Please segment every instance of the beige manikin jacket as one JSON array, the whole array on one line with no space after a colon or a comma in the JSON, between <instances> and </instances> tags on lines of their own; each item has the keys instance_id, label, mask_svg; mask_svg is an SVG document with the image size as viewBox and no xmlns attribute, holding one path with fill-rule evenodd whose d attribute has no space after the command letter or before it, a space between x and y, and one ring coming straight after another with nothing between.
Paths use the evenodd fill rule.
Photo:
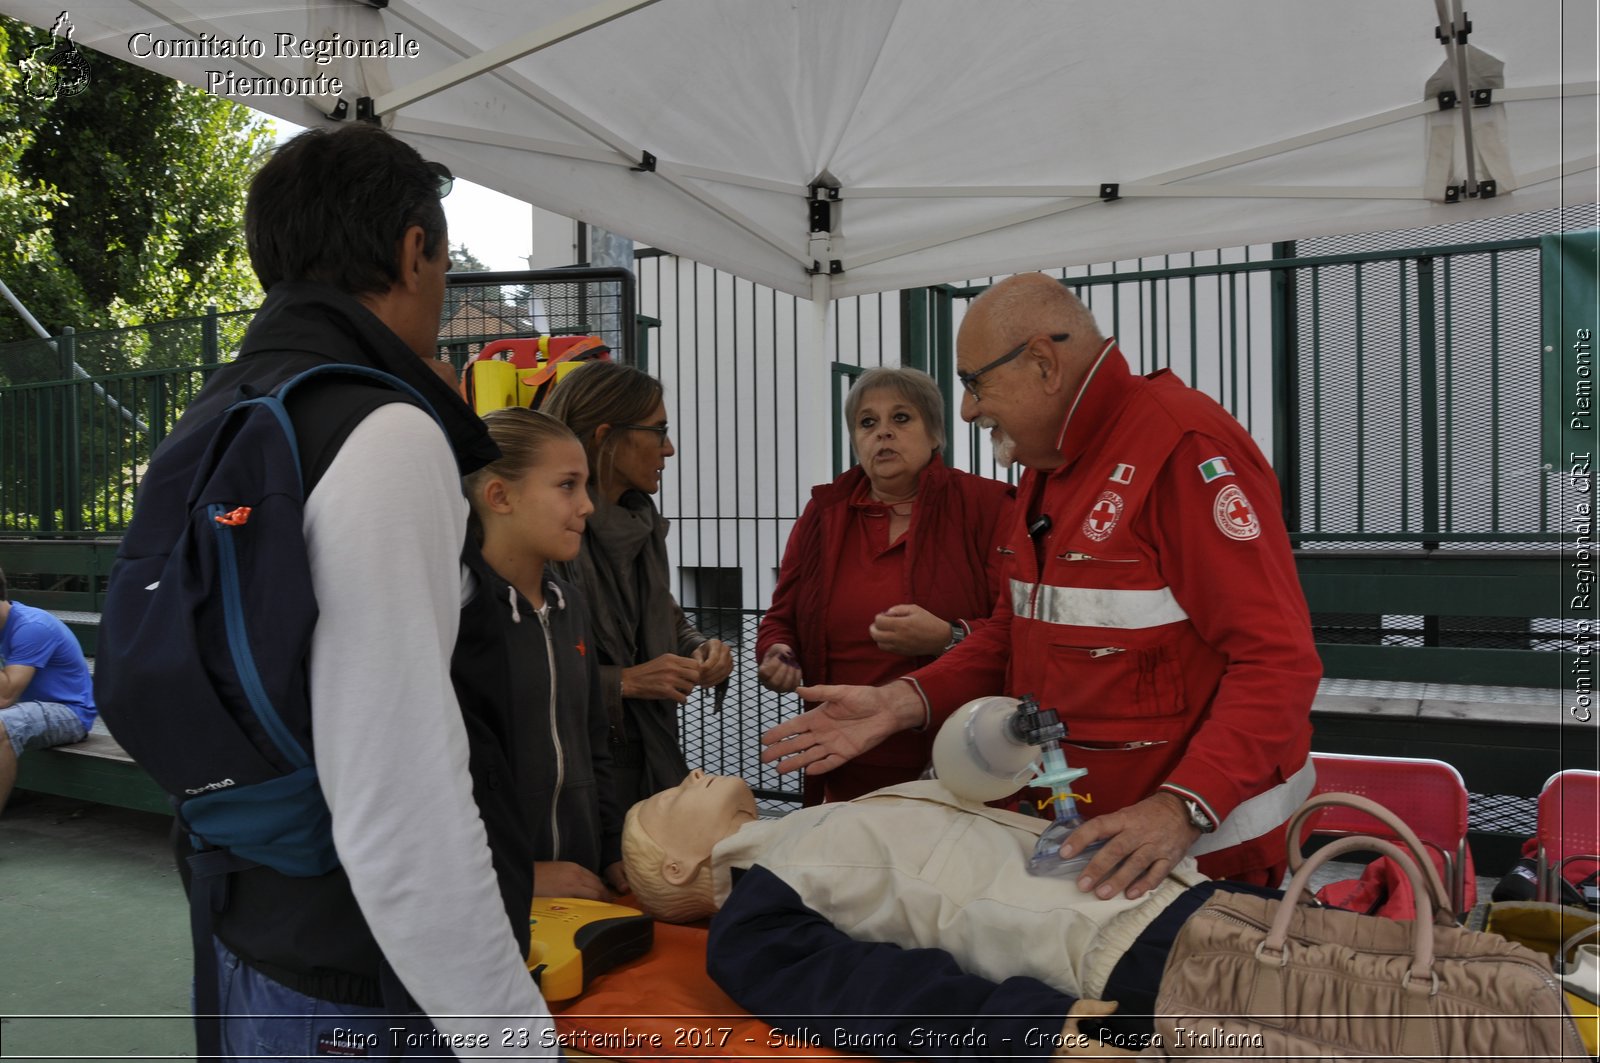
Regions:
<instances>
[{"instance_id":1,"label":"beige manikin jacket","mask_svg":"<svg viewBox=\"0 0 1600 1063\"><path fill-rule=\"evenodd\" d=\"M814 910L853 938L912 947L938 947L950 952L965 971L995 981L1026 974L1074 996L1099 997L1117 960L1145 927L1184 889L1203 880L1188 858L1155 890L1134 902L1119 895L1106 902L1078 890L1074 880L1030 876L1025 866L1047 821L962 801L933 781L917 781L883 789L854 801L804 808L780 819L752 822L715 846L713 876L719 908L731 891L731 869L760 865L781 878Z\"/></svg>"}]
</instances>

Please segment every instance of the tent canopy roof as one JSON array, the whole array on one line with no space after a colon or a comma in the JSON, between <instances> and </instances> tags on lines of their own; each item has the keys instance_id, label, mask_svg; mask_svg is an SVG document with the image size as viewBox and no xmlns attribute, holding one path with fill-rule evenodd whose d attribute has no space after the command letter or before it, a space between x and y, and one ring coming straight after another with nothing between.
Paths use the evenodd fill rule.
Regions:
<instances>
[{"instance_id":1,"label":"tent canopy roof","mask_svg":"<svg viewBox=\"0 0 1600 1063\"><path fill-rule=\"evenodd\" d=\"M1592 0L1474 0L1466 87L1490 87L1491 105L1442 111L1425 86L1457 50L1436 40L1443 0L1224 0L1178 5L1159 0L554 0L455 0L447 5L397 0L380 9L351 0L259 5L203 0L179 4L101 0L72 9L76 41L307 126L325 122L337 99L285 93L282 79L339 78L348 118L367 100L390 128L463 178L797 295L838 296L1035 268L1368 229L1417 226L1595 200L1596 10ZM301 46L336 34L344 42L385 42L397 57L309 57ZM0 11L48 28L61 10L55 0L0 0Z\"/></svg>"}]
</instances>

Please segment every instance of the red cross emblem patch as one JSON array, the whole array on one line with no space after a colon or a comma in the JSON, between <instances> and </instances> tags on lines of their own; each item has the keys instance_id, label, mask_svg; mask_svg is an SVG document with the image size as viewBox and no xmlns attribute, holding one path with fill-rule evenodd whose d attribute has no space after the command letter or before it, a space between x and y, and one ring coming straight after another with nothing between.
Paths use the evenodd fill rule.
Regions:
<instances>
[{"instance_id":1,"label":"red cross emblem patch","mask_svg":"<svg viewBox=\"0 0 1600 1063\"><path fill-rule=\"evenodd\" d=\"M1125 502L1117 492L1106 490L1101 493L1092 507L1082 526L1083 534L1095 542L1102 542L1110 536L1121 516Z\"/></svg>"},{"instance_id":2,"label":"red cross emblem patch","mask_svg":"<svg viewBox=\"0 0 1600 1063\"><path fill-rule=\"evenodd\" d=\"M1214 520L1223 534L1235 540L1244 541L1257 538L1261 530L1260 523L1253 507L1237 485L1228 485L1219 492L1214 503Z\"/></svg>"}]
</instances>

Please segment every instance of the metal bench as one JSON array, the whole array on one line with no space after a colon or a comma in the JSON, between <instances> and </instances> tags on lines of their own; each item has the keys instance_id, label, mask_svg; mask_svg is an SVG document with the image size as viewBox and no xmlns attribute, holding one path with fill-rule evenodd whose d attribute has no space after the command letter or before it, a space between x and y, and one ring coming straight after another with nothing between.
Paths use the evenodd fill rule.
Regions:
<instances>
[{"instance_id":1,"label":"metal bench","mask_svg":"<svg viewBox=\"0 0 1600 1063\"><path fill-rule=\"evenodd\" d=\"M27 752L18 762L18 788L98 803L170 815L172 810L166 795L97 721L96 727L83 742Z\"/></svg>"}]
</instances>

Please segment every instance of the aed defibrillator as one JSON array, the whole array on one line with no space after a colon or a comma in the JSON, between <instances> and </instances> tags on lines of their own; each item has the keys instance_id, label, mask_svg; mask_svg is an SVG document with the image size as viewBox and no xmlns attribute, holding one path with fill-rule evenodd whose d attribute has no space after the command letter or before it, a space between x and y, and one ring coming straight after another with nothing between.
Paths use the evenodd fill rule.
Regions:
<instances>
[{"instance_id":1,"label":"aed defibrillator","mask_svg":"<svg viewBox=\"0 0 1600 1063\"><path fill-rule=\"evenodd\" d=\"M498 409L515 406L538 409L556 383L571 371L587 361L610 361L610 348L597 336L542 336L533 338L496 340L488 344L463 368L460 387L462 396L479 416Z\"/></svg>"},{"instance_id":2,"label":"aed defibrillator","mask_svg":"<svg viewBox=\"0 0 1600 1063\"><path fill-rule=\"evenodd\" d=\"M653 944L653 920L636 909L588 899L535 897L530 914L530 947L526 965L546 1001L563 1001L580 995L593 977L647 953Z\"/></svg>"}]
</instances>

